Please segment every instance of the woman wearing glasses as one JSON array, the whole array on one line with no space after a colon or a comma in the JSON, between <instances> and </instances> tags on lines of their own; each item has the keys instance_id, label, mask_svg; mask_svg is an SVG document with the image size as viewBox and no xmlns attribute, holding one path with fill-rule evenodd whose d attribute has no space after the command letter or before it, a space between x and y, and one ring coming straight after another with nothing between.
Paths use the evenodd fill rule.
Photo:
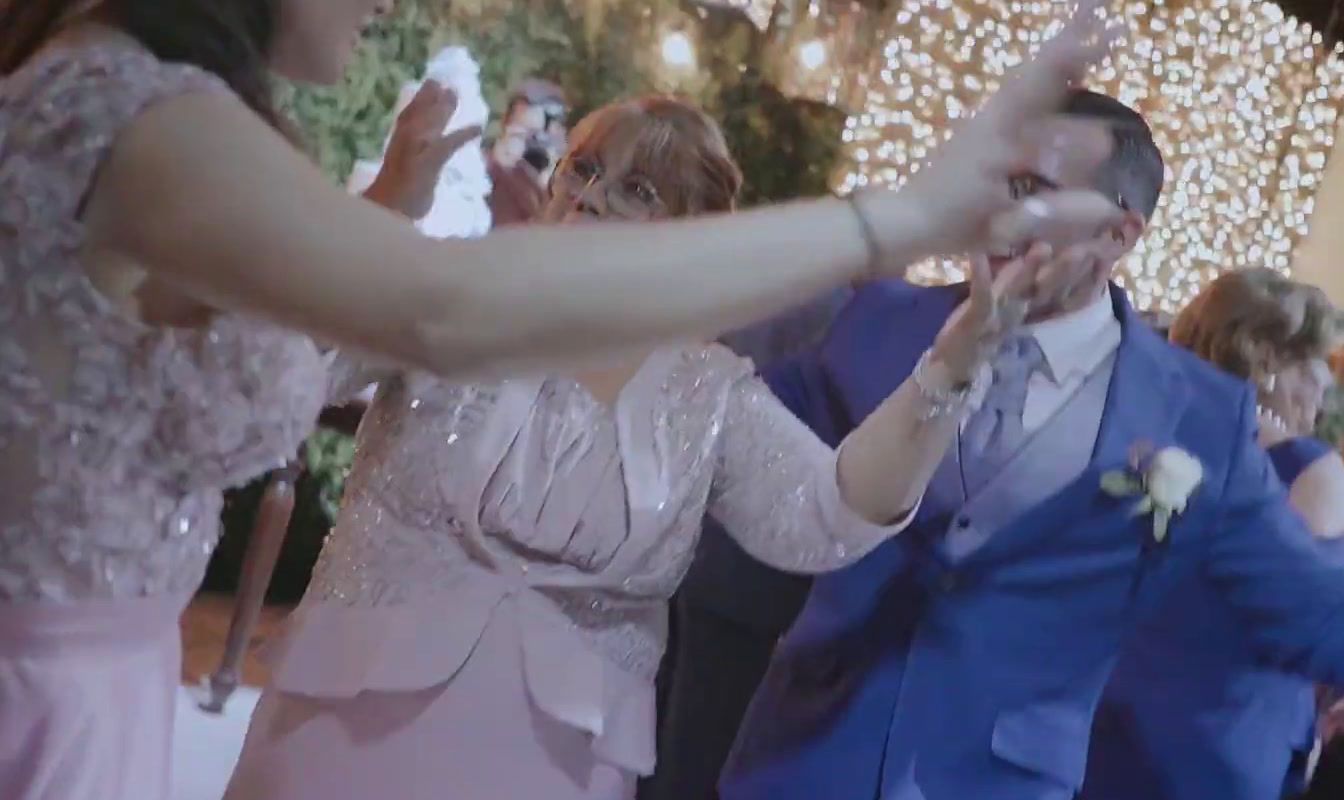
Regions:
<instances>
[{"instance_id":1,"label":"woman wearing glasses","mask_svg":"<svg viewBox=\"0 0 1344 800\"><path fill-rule=\"evenodd\" d=\"M654 756L654 676L666 640L666 603L687 570L706 509L755 557L786 570L817 573L850 564L902 529L954 433L984 358L1034 305L1089 279L1080 262L1036 249L993 279L982 269L967 307L950 321L917 373L835 451L825 445L775 400L747 362L718 345L686 344L647 351L635 345L622 364L573 374L464 385L410 372L385 382L367 416L341 514L280 652L272 681L257 709L228 798L254 800L336 800L384 796L473 800L535 796L556 800L632 798L636 779L652 771ZM704 113L677 100L657 97L605 106L575 127L570 151L557 167L543 220L557 225L663 220L732 210L741 178L716 125Z\"/></svg>"}]
</instances>

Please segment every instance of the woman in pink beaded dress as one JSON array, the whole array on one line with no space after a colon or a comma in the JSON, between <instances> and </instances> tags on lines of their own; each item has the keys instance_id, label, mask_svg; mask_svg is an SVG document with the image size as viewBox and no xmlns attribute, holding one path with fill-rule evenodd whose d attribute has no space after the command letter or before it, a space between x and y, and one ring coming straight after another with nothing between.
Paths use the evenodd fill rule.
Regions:
<instances>
[{"instance_id":1,"label":"woman in pink beaded dress","mask_svg":"<svg viewBox=\"0 0 1344 800\"><path fill-rule=\"evenodd\" d=\"M285 137L270 95L269 68L301 81L338 80L361 28L389 0L20 0L0 4L0 796L7 800L160 800L166 792L173 695L178 680L176 616L197 583L216 538L220 491L285 459L311 429L325 394L327 363L309 339L275 324L441 374L547 364L736 325L857 277L891 273L914 258L1028 238L1043 225L1106 217L1110 205L1100 196L1061 193L1029 206L993 191L1027 146L1024 126L1052 112L1068 78L1104 51L1082 43L1083 24L1011 86L998 111L968 128L909 191L865 193L851 202L820 200L723 220L664 226L611 226L596 235L565 228L523 230L472 243L427 241L400 217L332 187ZM426 136L416 148L438 148L448 137Z\"/></svg>"},{"instance_id":2,"label":"woman in pink beaded dress","mask_svg":"<svg viewBox=\"0 0 1344 800\"><path fill-rule=\"evenodd\" d=\"M902 529L957 428L983 360L1034 304L1101 281L1073 256L1047 260L1039 249L996 278L978 272L972 299L944 330L915 374L834 452L791 415L755 375L751 364L718 345L668 346L602 371L484 383L453 383L409 372L385 380L362 427L344 508L279 653L272 681L258 707L228 796L232 800L370 800L390 792L403 800L524 798L625 800L654 765L654 675L666 641L666 605L689 565L706 508L755 556L780 568L810 573L845 567ZM740 178L717 127L704 113L675 99L651 98L601 108L574 128L572 150L558 165L544 219L556 223L659 219L731 209Z\"/></svg>"}]
</instances>

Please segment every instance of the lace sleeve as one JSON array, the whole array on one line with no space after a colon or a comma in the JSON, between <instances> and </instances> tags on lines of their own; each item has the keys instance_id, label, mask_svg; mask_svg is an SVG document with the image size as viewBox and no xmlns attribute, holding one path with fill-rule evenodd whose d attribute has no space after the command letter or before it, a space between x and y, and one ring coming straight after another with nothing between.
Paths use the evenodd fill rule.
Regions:
<instances>
[{"instance_id":1,"label":"lace sleeve","mask_svg":"<svg viewBox=\"0 0 1344 800\"><path fill-rule=\"evenodd\" d=\"M851 511L840 496L836 478L836 452L821 441L777 400L763 381L754 375L745 375L734 381L727 400L719 456L708 510L751 556L779 569L801 573L820 573L853 563L907 526L914 512L888 526L873 525Z\"/></svg>"},{"instance_id":2,"label":"lace sleeve","mask_svg":"<svg viewBox=\"0 0 1344 800\"><path fill-rule=\"evenodd\" d=\"M213 75L193 67L164 63L133 44L119 44L52 50L39 56L8 80L0 97L0 117L13 119L5 125L6 151L23 154L19 172L35 179L19 187L5 188L26 190L28 202L50 213L35 214L33 219L75 218L104 159L122 130L153 104L189 93L228 93L228 87Z\"/></svg>"}]
</instances>

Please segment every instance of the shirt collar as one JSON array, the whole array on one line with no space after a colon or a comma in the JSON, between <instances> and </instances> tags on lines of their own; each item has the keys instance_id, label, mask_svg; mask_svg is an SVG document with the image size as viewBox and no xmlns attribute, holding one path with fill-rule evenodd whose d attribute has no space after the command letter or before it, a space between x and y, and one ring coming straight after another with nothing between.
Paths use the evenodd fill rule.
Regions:
<instances>
[{"instance_id":1,"label":"shirt collar","mask_svg":"<svg viewBox=\"0 0 1344 800\"><path fill-rule=\"evenodd\" d=\"M1109 291L1102 291L1095 300L1079 310L1031 324L1027 328L1040 347L1053 380L1058 384L1076 372L1090 372L1110 350L1098 347L1099 339L1110 334L1112 328L1118 329L1119 323L1115 315Z\"/></svg>"}]
</instances>

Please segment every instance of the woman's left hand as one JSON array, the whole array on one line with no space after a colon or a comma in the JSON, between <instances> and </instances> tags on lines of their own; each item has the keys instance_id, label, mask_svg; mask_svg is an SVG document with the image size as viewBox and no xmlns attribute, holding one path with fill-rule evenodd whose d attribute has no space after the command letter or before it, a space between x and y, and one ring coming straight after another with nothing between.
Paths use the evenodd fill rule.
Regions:
<instances>
[{"instance_id":1,"label":"woman's left hand","mask_svg":"<svg viewBox=\"0 0 1344 800\"><path fill-rule=\"evenodd\" d=\"M1087 242L1068 247L1057 256L1048 244L1036 243L1023 255L1005 264L994 275L987 258L980 256L972 260L969 298L953 313L935 341L933 355L959 381L970 382L978 369L992 357L1004 340L1030 318L1077 305L1101 291L1109 273L1110 265L1095 243Z\"/></svg>"},{"instance_id":2,"label":"woman's left hand","mask_svg":"<svg viewBox=\"0 0 1344 800\"><path fill-rule=\"evenodd\" d=\"M423 218L432 207L435 189L444 166L459 150L482 135L481 126L470 126L444 134L444 131L457 109L458 97L452 89L427 80L396 120L379 174L365 194L367 199L415 220Z\"/></svg>"}]
</instances>

